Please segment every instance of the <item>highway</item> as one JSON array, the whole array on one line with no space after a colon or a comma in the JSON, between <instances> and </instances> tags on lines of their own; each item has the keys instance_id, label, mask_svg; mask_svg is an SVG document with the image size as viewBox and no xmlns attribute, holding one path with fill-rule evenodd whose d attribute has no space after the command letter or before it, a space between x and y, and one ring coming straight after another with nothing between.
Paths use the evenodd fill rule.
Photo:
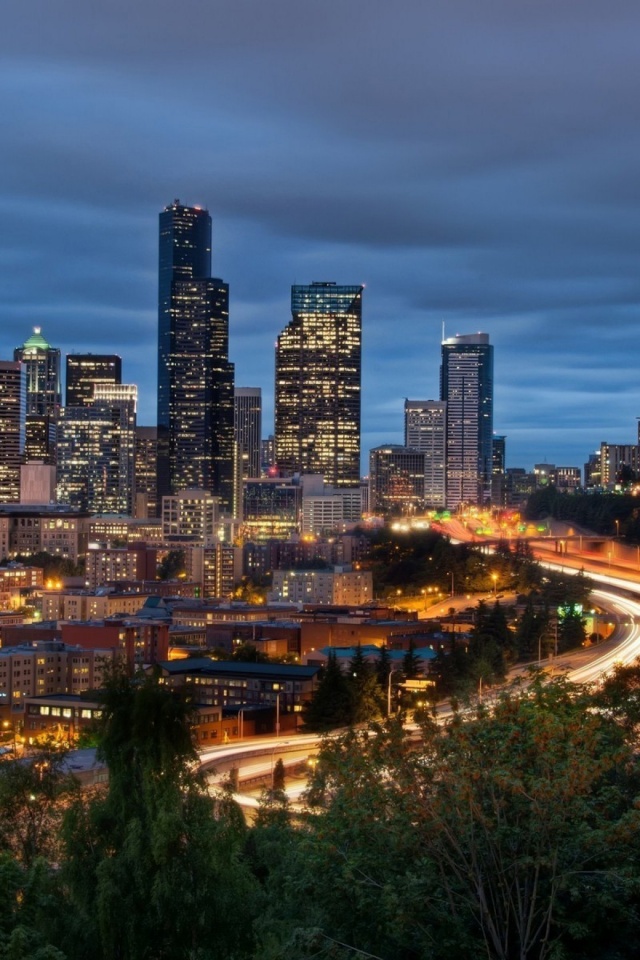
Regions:
<instances>
[{"instance_id":1,"label":"highway","mask_svg":"<svg viewBox=\"0 0 640 960\"><path fill-rule=\"evenodd\" d=\"M617 663L630 664L640 656L640 584L621 577L590 571L588 575L600 585L592 593L595 602L617 619L618 625L611 639L597 646L571 652L540 663L541 668L566 675L568 679L576 683L595 683L613 669ZM322 738L316 735L293 735L283 736L217 746L200 751L201 767L209 773L208 779L212 787L219 786L232 768L236 768L242 780L268 777L276 759L282 758L286 765L302 762L317 750ZM240 792L234 797L247 812L259 806L256 797ZM294 804L300 797L305 785L298 780L295 784L287 783L287 795ZM549 568L574 573L579 569L546 559L538 562ZM446 709L440 714L444 718L447 713Z\"/></svg>"}]
</instances>

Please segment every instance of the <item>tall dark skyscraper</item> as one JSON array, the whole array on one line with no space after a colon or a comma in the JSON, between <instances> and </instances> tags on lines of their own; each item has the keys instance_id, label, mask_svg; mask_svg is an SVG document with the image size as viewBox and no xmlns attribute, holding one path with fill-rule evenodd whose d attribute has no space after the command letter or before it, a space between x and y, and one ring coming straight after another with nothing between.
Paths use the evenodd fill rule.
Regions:
<instances>
[{"instance_id":1,"label":"tall dark skyscraper","mask_svg":"<svg viewBox=\"0 0 640 960\"><path fill-rule=\"evenodd\" d=\"M19 361L0 361L0 504L18 502L20 498L20 468L23 458L25 439L26 395L26 380L24 368Z\"/></svg>"},{"instance_id":2,"label":"tall dark skyscraper","mask_svg":"<svg viewBox=\"0 0 640 960\"><path fill-rule=\"evenodd\" d=\"M296 472L322 474L328 484L336 486L357 486L360 480L361 352L362 286L345 286L324 282L303 286L293 286L291 300L292 320L279 336L276 349L275 398L275 447L277 467L290 475Z\"/></svg>"},{"instance_id":3,"label":"tall dark skyscraper","mask_svg":"<svg viewBox=\"0 0 640 960\"><path fill-rule=\"evenodd\" d=\"M160 214L159 271L158 404L158 459L157 492L159 500L182 489L199 487L219 497L222 510L231 510L233 501L234 400L233 393L234 369L228 358L228 284L211 277L211 218L207 210L182 206L177 199Z\"/></svg>"},{"instance_id":4,"label":"tall dark skyscraper","mask_svg":"<svg viewBox=\"0 0 640 960\"><path fill-rule=\"evenodd\" d=\"M450 337L442 342L441 389L441 400L447 403L447 478L446 485L447 507L454 510L462 503L482 505L490 503L493 445L493 349L486 333Z\"/></svg>"},{"instance_id":5,"label":"tall dark skyscraper","mask_svg":"<svg viewBox=\"0 0 640 960\"><path fill-rule=\"evenodd\" d=\"M235 432L239 473L242 478L256 478L261 476L261 451L262 405L261 388L255 387L237 387L234 392Z\"/></svg>"},{"instance_id":6,"label":"tall dark skyscraper","mask_svg":"<svg viewBox=\"0 0 640 960\"><path fill-rule=\"evenodd\" d=\"M34 333L26 341L23 346L15 349L14 360L22 362L26 376L26 431L24 456L25 462L40 461L51 464L55 464L56 454L55 450L57 421L61 404L60 350L49 345L42 335L40 327L34 327Z\"/></svg>"},{"instance_id":7,"label":"tall dark skyscraper","mask_svg":"<svg viewBox=\"0 0 640 960\"><path fill-rule=\"evenodd\" d=\"M121 384L121 358L117 355L77 354L71 354L66 356L66 382L65 407L77 407L93 404L95 384L103 384L116 385Z\"/></svg>"}]
</instances>

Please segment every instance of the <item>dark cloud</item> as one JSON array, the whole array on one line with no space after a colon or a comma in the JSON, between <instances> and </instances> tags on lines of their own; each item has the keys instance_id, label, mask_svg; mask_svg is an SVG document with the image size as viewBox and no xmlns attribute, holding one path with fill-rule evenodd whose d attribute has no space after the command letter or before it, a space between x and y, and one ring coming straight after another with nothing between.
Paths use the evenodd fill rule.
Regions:
<instances>
[{"instance_id":1,"label":"dark cloud","mask_svg":"<svg viewBox=\"0 0 640 960\"><path fill-rule=\"evenodd\" d=\"M633 439L639 407L634 354L640 299L638 33L640 14L636 3L563 0L452 0L445 2L366 0L181 0L117 0L91 7L79 0L23 0L4 9L0 45L0 114L4 119L0 177L0 356L7 356L37 322L62 349L112 350L123 355L125 378L140 382L142 420L154 419L157 213L173 197L208 205L214 218L214 272L231 282L231 350L239 382L264 387L266 432L271 414L274 340L288 318L289 285L319 279L365 283L364 445L402 439L402 398L437 396L440 332L488 331L496 348L496 431L508 434L508 462L528 464L543 458L579 465L601 439Z\"/></svg>"}]
</instances>

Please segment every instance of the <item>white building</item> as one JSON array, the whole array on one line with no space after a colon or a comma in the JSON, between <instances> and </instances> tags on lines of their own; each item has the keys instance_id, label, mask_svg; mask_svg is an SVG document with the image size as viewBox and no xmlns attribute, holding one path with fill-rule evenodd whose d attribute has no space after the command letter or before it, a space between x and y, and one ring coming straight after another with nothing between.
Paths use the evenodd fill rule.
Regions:
<instances>
[{"instance_id":1,"label":"white building","mask_svg":"<svg viewBox=\"0 0 640 960\"><path fill-rule=\"evenodd\" d=\"M163 539L174 538L192 538L204 543L212 542L218 539L219 513L219 498L201 489L180 490L176 495L162 497L162 531Z\"/></svg>"},{"instance_id":2,"label":"white building","mask_svg":"<svg viewBox=\"0 0 640 960\"><path fill-rule=\"evenodd\" d=\"M423 401L406 399L404 408L405 420L405 447L417 450L425 454L424 462L425 474L424 500L426 509L442 510L446 504L446 426L447 404L442 401Z\"/></svg>"},{"instance_id":3,"label":"white building","mask_svg":"<svg viewBox=\"0 0 640 960\"><path fill-rule=\"evenodd\" d=\"M297 603L357 606L372 601L372 573L368 571L355 571L336 566L332 570L277 570L273 572L272 589L268 596L268 601L287 601Z\"/></svg>"}]
</instances>

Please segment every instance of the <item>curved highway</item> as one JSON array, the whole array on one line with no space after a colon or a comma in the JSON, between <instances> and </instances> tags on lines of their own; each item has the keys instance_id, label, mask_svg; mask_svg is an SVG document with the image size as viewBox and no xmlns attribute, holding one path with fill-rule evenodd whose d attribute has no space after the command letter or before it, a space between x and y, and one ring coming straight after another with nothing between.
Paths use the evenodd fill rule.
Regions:
<instances>
[{"instance_id":1,"label":"curved highway","mask_svg":"<svg viewBox=\"0 0 640 960\"><path fill-rule=\"evenodd\" d=\"M630 664L640 656L640 585L618 578L602 575L593 575L593 579L607 585L609 589L595 589L592 594L596 602L617 620L618 625L613 638L595 647L570 652L551 660L543 661L541 666L562 672L572 681L578 683L596 682L613 669L617 663ZM276 737L240 743L222 745L200 751L201 767L210 773L209 779L212 784L219 784L232 767L239 770L241 779L267 777L276 759L282 758L285 763L301 763L318 748L322 738L316 735L293 734L288 737ZM255 808L258 804L255 798L244 794L235 794L236 798L243 808ZM286 788L291 800L297 800L303 787L299 784ZM545 563L557 569L561 564Z\"/></svg>"}]
</instances>

